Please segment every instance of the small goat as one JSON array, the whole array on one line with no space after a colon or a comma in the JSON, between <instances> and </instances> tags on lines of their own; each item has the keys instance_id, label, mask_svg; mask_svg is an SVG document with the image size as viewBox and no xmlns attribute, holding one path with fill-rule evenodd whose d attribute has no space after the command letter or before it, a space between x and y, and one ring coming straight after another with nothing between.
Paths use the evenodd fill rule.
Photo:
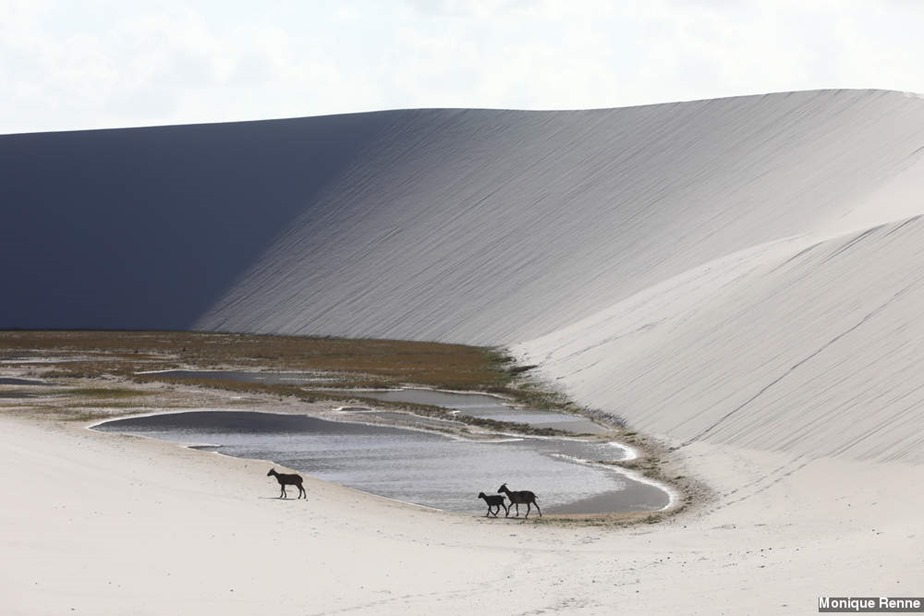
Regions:
<instances>
[{"instance_id":1,"label":"small goat","mask_svg":"<svg viewBox=\"0 0 924 616\"><path fill-rule=\"evenodd\" d=\"M488 507L488 511L485 517L492 513L492 509L496 507L496 509L493 513L494 517L497 517L501 507L504 507L505 513L509 513L508 507L505 503L505 497L502 495L487 495L481 491L477 497L484 500Z\"/></svg>"},{"instance_id":2,"label":"small goat","mask_svg":"<svg viewBox=\"0 0 924 616\"><path fill-rule=\"evenodd\" d=\"M278 473L273 467L267 474L267 476L275 476L281 488L281 492L279 498L287 498L286 487L288 485L293 485L297 487L299 491L299 496L296 498L302 498L303 495L307 500L307 496L302 484L303 480L301 476L297 474L290 474Z\"/></svg>"},{"instance_id":3,"label":"small goat","mask_svg":"<svg viewBox=\"0 0 924 616\"><path fill-rule=\"evenodd\" d=\"M498 488L498 493L505 493L510 500L511 505L516 505L516 516L518 517L519 513L518 508L518 504L527 504L528 508L525 518L528 518L532 505L536 506L541 518L542 515L537 501L537 497L532 491L510 491L505 483ZM509 506L506 513L509 517Z\"/></svg>"}]
</instances>

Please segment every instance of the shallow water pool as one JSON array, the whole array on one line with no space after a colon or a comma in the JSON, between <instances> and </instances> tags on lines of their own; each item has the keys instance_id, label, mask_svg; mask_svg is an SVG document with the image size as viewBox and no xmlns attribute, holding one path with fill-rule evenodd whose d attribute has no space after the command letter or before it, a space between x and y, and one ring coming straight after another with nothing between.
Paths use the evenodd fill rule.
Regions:
<instances>
[{"instance_id":1,"label":"shallow water pool","mask_svg":"<svg viewBox=\"0 0 924 616\"><path fill-rule=\"evenodd\" d=\"M543 513L597 513L615 511L658 511L669 504L669 495L658 487L633 480L615 470L592 463L599 460L619 460L627 453L618 443L556 438L500 438L493 442L464 440L431 433L357 423L337 422L307 416L253 412L208 410L166 414L115 420L100 424L93 429L147 436L192 445L206 445L219 452L238 457L269 460L325 480L379 495L448 511L474 513L486 510L483 502L476 498L479 492L495 493L501 483L508 483L511 490L529 489L537 493ZM267 494L279 493L275 480L267 477Z\"/></svg>"}]
</instances>

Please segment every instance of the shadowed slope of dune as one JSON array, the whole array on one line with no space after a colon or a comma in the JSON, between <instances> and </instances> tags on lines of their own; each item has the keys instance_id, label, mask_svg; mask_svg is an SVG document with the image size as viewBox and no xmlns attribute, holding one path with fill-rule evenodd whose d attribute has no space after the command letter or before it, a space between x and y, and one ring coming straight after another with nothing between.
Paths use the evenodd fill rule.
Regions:
<instances>
[{"instance_id":1,"label":"shadowed slope of dune","mask_svg":"<svg viewBox=\"0 0 924 616\"><path fill-rule=\"evenodd\" d=\"M316 196L362 150L366 142L394 120L395 113L260 122L0 136L0 190L3 215L0 224L0 261L3 265L3 300L0 304L0 327L45 328L149 328L190 329L196 320L295 218L316 207Z\"/></svg>"}]
</instances>

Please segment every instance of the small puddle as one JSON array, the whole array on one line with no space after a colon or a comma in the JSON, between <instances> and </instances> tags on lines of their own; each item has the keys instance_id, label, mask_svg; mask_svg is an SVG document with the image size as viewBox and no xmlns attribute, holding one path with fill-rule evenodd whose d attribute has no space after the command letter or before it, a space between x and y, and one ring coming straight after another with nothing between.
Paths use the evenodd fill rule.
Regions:
<instances>
[{"instance_id":1,"label":"small puddle","mask_svg":"<svg viewBox=\"0 0 924 616\"><path fill-rule=\"evenodd\" d=\"M432 405L450 409L469 416L499 421L519 423L538 428L550 428L576 434L605 434L611 430L584 417L560 412L512 407L499 397L486 394L453 392L413 388L397 390L351 390L354 394L360 397L390 402Z\"/></svg>"},{"instance_id":2,"label":"small puddle","mask_svg":"<svg viewBox=\"0 0 924 616\"><path fill-rule=\"evenodd\" d=\"M169 370L142 372L136 373L141 375L152 374L183 379L218 379L242 382L281 385L307 385L335 383L340 379L335 375L323 372L275 372L184 370Z\"/></svg>"},{"instance_id":3,"label":"small puddle","mask_svg":"<svg viewBox=\"0 0 924 616\"><path fill-rule=\"evenodd\" d=\"M10 385L33 386L50 386L50 384L45 381L33 379L14 377L0 377L0 385Z\"/></svg>"},{"instance_id":4,"label":"small puddle","mask_svg":"<svg viewBox=\"0 0 924 616\"><path fill-rule=\"evenodd\" d=\"M43 395L27 388L52 388L56 386L43 380L27 378L0 376L0 386L13 386L13 389L0 389L0 399L7 399L11 400L18 399L28 399L41 397Z\"/></svg>"}]
</instances>

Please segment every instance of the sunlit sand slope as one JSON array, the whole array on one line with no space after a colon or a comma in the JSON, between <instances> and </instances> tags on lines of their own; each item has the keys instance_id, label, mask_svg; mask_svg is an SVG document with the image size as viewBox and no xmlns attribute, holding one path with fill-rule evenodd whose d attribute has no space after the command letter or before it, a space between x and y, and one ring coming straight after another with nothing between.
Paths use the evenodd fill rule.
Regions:
<instances>
[{"instance_id":1,"label":"sunlit sand slope","mask_svg":"<svg viewBox=\"0 0 924 616\"><path fill-rule=\"evenodd\" d=\"M924 326L924 220L918 217L802 247L796 241L710 263L548 336L520 346L518 350L578 398L623 416L634 427L683 441L700 440L810 455L835 455L878 460L924 461Z\"/></svg>"},{"instance_id":2,"label":"sunlit sand slope","mask_svg":"<svg viewBox=\"0 0 924 616\"><path fill-rule=\"evenodd\" d=\"M924 155L924 100L899 93L875 91L825 91L758 96L597 111L553 112L421 110L402 114L329 183L319 201L285 231L263 257L197 324L201 328L308 334L417 338L494 344L523 342L565 327L711 261L781 239L816 233L829 235L914 215L920 207L921 174L909 172ZM888 186L892 199L876 198Z\"/></svg>"}]
</instances>

